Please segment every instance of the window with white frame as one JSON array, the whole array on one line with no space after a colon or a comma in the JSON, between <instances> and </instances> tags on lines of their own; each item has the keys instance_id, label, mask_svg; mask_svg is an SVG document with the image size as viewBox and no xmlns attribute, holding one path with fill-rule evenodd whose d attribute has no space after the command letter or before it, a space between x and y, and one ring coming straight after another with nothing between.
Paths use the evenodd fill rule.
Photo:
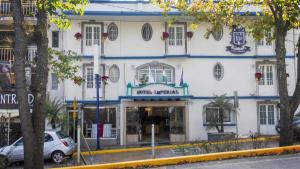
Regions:
<instances>
[{"instance_id":1,"label":"window with white frame","mask_svg":"<svg viewBox=\"0 0 300 169\"><path fill-rule=\"evenodd\" d=\"M86 25L85 28L85 45L88 46L92 46L93 44L100 45L100 26L98 25Z\"/></svg>"},{"instance_id":2,"label":"window with white frame","mask_svg":"<svg viewBox=\"0 0 300 169\"><path fill-rule=\"evenodd\" d=\"M259 106L259 110L260 124L263 125L274 125L275 123L275 105L273 104L260 104Z\"/></svg>"},{"instance_id":3,"label":"window with white frame","mask_svg":"<svg viewBox=\"0 0 300 169\"><path fill-rule=\"evenodd\" d=\"M205 108L205 118L206 116L205 121L207 123L221 123L222 121L222 116L223 118L223 122L226 123L230 123L232 122L231 117L231 112L228 111L222 112L221 113L219 107L209 107L209 106Z\"/></svg>"},{"instance_id":4,"label":"window with white frame","mask_svg":"<svg viewBox=\"0 0 300 169\"><path fill-rule=\"evenodd\" d=\"M262 77L260 78L259 85L265 85L270 86L274 84L274 65L270 64L260 64L262 65L258 65L259 72L262 74Z\"/></svg>"},{"instance_id":5,"label":"window with white frame","mask_svg":"<svg viewBox=\"0 0 300 169\"><path fill-rule=\"evenodd\" d=\"M86 77L85 79L86 83L86 87L89 88L93 88L95 87L94 83L95 85L94 81L95 83L94 74L93 67L87 67L86 70Z\"/></svg>"},{"instance_id":6,"label":"window with white frame","mask_svg":"<svg viewBox=\"0 0 300 169\"><path fill-rule=\"evenodd\" d=\"M172 66L165 64L156 62L154 63L146 64L141 66L137 68L137 78L139 82L152 83L174 83L174 78L173 80L174 73L174 69Z\"/></svg>"},{"instance_id":7,"label":"window with white frame","mask_svg":"<svg viewBox=\"0 0 300 169\"><path fill-rule=\"evenodd\" d=\"M171 27L169 27L169 32L168 30L169 36L169 46L183 46L183 42L184 34L183 36L184 30L184 29L183 25L175 25Z\"/></svg>"}]
</instances>

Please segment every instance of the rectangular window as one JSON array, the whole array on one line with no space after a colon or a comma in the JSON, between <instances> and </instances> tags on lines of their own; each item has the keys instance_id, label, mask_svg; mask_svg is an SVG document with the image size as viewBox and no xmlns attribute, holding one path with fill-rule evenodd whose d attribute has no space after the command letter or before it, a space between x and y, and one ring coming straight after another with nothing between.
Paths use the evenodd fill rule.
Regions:
<instances>
[{"instance_id":1,"label":"rectangular window","mask_svg":"<svg viewBox=\"0 0 300 169\"><path fill-rule=\"evenodd\" d=\"M101 108L100 111L100 115L99 120L100 118L100 124L99 126L100 130L98 130L101 138L114 138L117 136L116 129L116 108L112 108ZM84 123L83 130L85 137L90 138L96 138L97 134L97 129L96 124L97 126L96 115L96 109L94 108L88 108L84 109Z\"/></svg>"},{"instance_id":2,"label":"rectangular window","mask_svg":"<svg viewBox=\"0 0 300 169\"><path fill-rule=\"evenodd\" d=\"M170 27L169 30L169 44L170 46L174 46L175 44L175 30L174 32L175 28L174 27Z\"/></svg>"},{"instance_id":3,"label":"rectangular window","mask_svg":"<svg viewBox=\"0 0 300 169\"><path fill-rule=\"evenodd\" d=\"M55 73L52 73L51 76L51 89L53 90L57 90L58 88L58 81L57 77Z\"/></svg>"},{"instance_id":4,"label":"rectangular window","mask_svg":"<svg viewBox=\"0 0 300 169\"><path fill-rule=\"evenodd\" d=\"M88 25L90 26L85 26L85 45L88 46L92 46L93 44L100 45L101 31L99 30L101 30L99 25Z\"/></svg>"},{"instance_id":5,"label":"rectangular window","mask_svg":"<svg viewBox=\"0 0 300 169\"><path fill-rule=\"evenodd\" d=\"M144 80L149 83L151 79L149 79L149 70L151 70L151 72L150 77L151 75L155 83L172 83L173 81L173 70L169 68L165 68L162 66L150 66L150 68L148 67L143 68L138 70L138 77L139 81L143 81Z\"/></svg>"},{"instance_id":6,"label":"rectangular window","mask_svg":"<svg viewBox=\"0 0 300 169\"><path fill-rule=\"evenodd\" d=\"M86 87L89 88L94 88L94 76L93 67L87 67L86 70Z\"/></svg>"},{"instance_id":7,"label":"rectangular window","mask_svg":"<svg viewBox=\"0 0 300 169\"><path fill-rule=\"evenodd\" d=\"M223 115L223 122L231 122L231 116L230 112L226 111L222 113L218 107L207 107L206 110L206 123L220 123Z\"/></svg>"},{"instance_id":8,"label":"rectangular window","mask_svg":"<svg viewBox=\"0 0 300 169\"><path fill-rule=\"evenodd\" d=\"M86 45L87 46L92 46L92 39L93 41L92 36L92 27L88 26L87 25L85 32L85 39L86 43L85 41Z\"/></svg>"},{"instance_id":9,"label":"rectangular window","mask_svg":"<svg viewBox=\"0 0 300 169\"><path fill-rule=\"evenodd\" d=\"M261 105L259 106L260 118L260 124L265 125L266 125L267 121L266 106L265 105Z\"/></svg>"},{"instance_id":10,"label":"rectangular window","mask_svg":"<svg viewBox=\"0 0 300 169\"><path fill-rule=\"evenodd\" d=\"M54 48L58 48L59 46L59 31L52 31L52 47Z\"/></svg>"},{"instance_id":11,"label":"rectangular window","mask_svg":"<svg viewBox=\"0 0 300 169\"><path fill-rule=\"evenodd\" d=\"M275 121L274 118L275 120L274 115L274 105L268 105L268 124L273 125L275 124Z\"/></svg>"},{"instance_id":12,"label":"rectangular window","mask_svg":"<svg viewBox=\"0 0 300 169\"><path fill-rule=\"evenodd\" d=\"M267 33L266 42L266 46L272 46L272 33L270 32Z\"/></svg>"},{"instance_id":13,"label":"rectangular window","mask_svg":"<svg viewBox=\"0 0 300 169\"><path fill-rule=\"evenodd\" d=\"M272 46L272 32L268 32L266 36L267 37L264 37L260 40L257 41L257 45L260 46L265 46L263 45L268 46Z\"/></svg>"},{"instance_id":14,"label":"rectangular window","mask_svg":"<svg viewBox=\"0 0 300 169\"><path fill-rule=\"evenodd\" d=\"M274 65L268 64L266 65L259 65L258 68L259 70L262 74L262 76L260 80L259 85L265 85L270 86L274 84Z\"/></svg>"},{"instance_id":15,"label":"rectangular window","mask_svg":"<svg viewBox=\"0 0 300 169\"><path fill-rule=\"evenodd\" d=\"M182 26L171 26L173 27L169 27L169 46L183 46L183 41L184 35L183 37L184 27Z\"/></svg>"},{"instance_id":16,"label":"rectangular window","mask_svg":"<svg viewBox=\"0 0 300 169\"><path fill-rule=\"evenodd\" d=\"M259 110L260 124L263 125L274 125L275 123L275 105L273 104L260 104L259 106Z\"/></svg>"},{"instance_id":17,"label":"rectangular window","mask_svg":"<svg viewBox=\"0 0 300 169\"><path fill-rule=\"evenodd\" d=\"M182 46L183 44L183 27L176 27L176 45L178 46Z\"/></svg>"}]
</instances>

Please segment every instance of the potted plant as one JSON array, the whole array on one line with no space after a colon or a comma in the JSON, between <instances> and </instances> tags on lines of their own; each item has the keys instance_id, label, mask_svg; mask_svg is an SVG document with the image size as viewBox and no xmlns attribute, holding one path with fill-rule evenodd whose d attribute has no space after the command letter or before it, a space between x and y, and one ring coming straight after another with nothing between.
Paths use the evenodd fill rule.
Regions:
<instances>
[{"instance_id":1,"label":"potted plant","mask_svg":"<svg viewBox=\"0 0 300 169\"><path fill-rule=\"evenodd\" d=\"M193 36L193 32L192 31L188 31L187 33L186 31L186 35L190 40Z\"/></svg>"},{"instance_id":2,"label":"potted plant","mask_svg":"<svg viewBox=\"0 0 300 169\"><path fill-rule=\"evenodd\" d=\"M73 36L77 39L75 40L79 40L82 39L82 34L79 32L78 32Z\"/></svg>"},{"instance_id":3,"label":"potted plant","mask_svg":"<svg viewBox=\"0 0 300 169\"><path fill-rule=\"evenodd\" d=\"M224 140L229 139L233 139L235 136L235 134L231 132L224 132L224 123L225 117L226 119L225 113L229 113L233 111L234 109L234 107L232 103L230 103L230 99L227 99L225 94L223 95L217 96L207 105L212 108L208 109L207 107L205 111L206 115L207 125L208 129L213 128L217 129L217 133L208 133L208 140L213 141Z\"/></svg>"},{"instance_id":4,"label":"potted plant","mask_svg":"<svg viewBox=\"0 0 300 169\"><path fill-rule=\"evenodd\" d=\"M162 35L162 40L165 40L169 38L169 33L167 32L163 32Z\"/></svg>"},{"instance_id":5,"label":"potted plant","mask_svg":"<svg viewBox=\"0 0 300 169\"><path fill-rule=\"evenodd\" d=\"M103 40L105 41L107 39L108 35L108 33L106 31L104 34L104 31L101 35Z\"/></svg>"},{"instance_id":6,"label":"potted plant","mask_svg":"<svg viewBox=\"0 0 300 169\"><path fill-rule=\"evenodd\" d=\"M255 75L256 80L259 81L261 79L262 75L262 73L260 72L256 72Z\"/></svg>"}]
</instances>

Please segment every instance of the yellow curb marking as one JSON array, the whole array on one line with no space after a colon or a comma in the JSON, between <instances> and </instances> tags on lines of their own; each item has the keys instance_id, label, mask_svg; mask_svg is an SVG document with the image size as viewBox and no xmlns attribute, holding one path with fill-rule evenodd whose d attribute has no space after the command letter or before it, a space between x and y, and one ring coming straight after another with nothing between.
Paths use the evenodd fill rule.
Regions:
<instances>
[{"instance_id":1,"label":"yellow curb marking","mask_svg":"<svg viewBox=\"0 0 300 169\"><path fill-rule=\"evenodd\" d=\"M274 148L258 149L235 151L217 153L205 154L195 155L175 157L166 158L152 159L132 161L112 163L93 165L81 166L77 166L61 168L55 168L58 169L114 169L130 167L155 166L159 166L172 165L186 163L200 162L218 160L235 158L242 157L249 157L267 155L277 155L287 153L291 153L300 152L300 145L295 146L279 147Z\"/></svg>"},{"instance_id":2,"label":"yellow curb marking","mask_svg":"<svg viewBox=\"0 0 300 169\"><path fill-rule=\"evenodd\" d=\"M144 147L140 148L129 148L109 150L103 150L87 152L81 152L82 155L94 155L118 153L129 152L134 152L151 150L153 148L149 147ZM252 139L250 138L237 140L233 140L217 142L212 142L209 144L217 144L232 143L236 142L237 143L249 142L256 141L267 141L278 140L279 138L279 136L275 136L273 137L267 137ZM188 144L181 144L173 145L159 146L155 146L155 149L160 149L177 148L178 146L183 147L190 147L194 145L196 145L200 146L206 143L190 143ZM74 155L76 155L75 153Z\"/></svg>"}]
</instances>

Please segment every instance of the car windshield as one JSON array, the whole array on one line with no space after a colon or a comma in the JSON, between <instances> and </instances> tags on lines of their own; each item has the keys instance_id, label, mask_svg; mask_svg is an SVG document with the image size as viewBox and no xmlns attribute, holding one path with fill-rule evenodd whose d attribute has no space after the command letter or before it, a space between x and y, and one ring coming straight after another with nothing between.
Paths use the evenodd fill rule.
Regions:
<instances>
[{"instance_id":1,"label":"car windshield","mask_svg":"<svg viewBox=\"0 0 300 169\"><path fill-rule=\"evenodd\" d=\"M60 131L57 131L56 133L59 139L62 139L70 137Z\"/></svg>"}]
</instances>

